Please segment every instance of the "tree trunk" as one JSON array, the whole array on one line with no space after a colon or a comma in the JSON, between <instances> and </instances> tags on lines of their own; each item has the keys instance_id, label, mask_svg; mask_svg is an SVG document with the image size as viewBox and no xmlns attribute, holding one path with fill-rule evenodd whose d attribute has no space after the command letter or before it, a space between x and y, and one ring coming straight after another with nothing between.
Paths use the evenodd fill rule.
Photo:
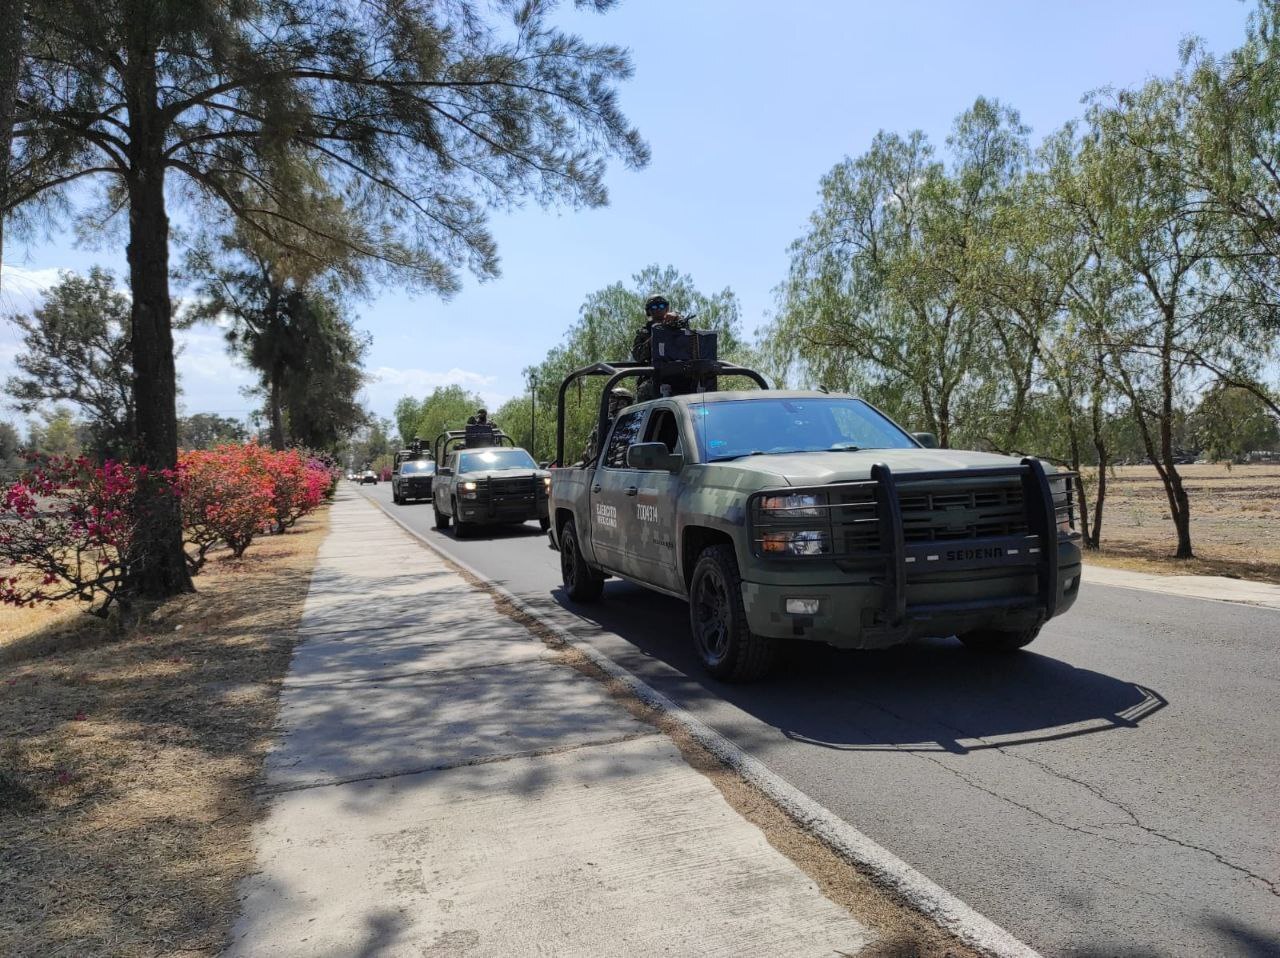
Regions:
<instances>
[{"instance_id":1,"label":"tree trunk","mask_svg":"<svg viewBox=\"0 0 1280 958\"><path fill-rule=\"evenodd\" d=\"M3 265L4 225L8 204L8 192L11 163L16 94L24 53L25 0L0 0L0 269Z\"/></svg>"},{"instance_id":2,"label":"tree trunk","mask_svg":"<svg viewBox=\"0 0 1280 958\"><path fill-rule=\"evenodd\" d=\"M1098 356L1095 374L1094 388L1091 397L1091 423L1092 439L1097 458L1098 482L1094 505L1094 515L1090 531L1086 539L1086 546L1093 550L1099 550L1107 488L1107 470L1109 466L1109 451L1103 429L1104 420L1102 405L1102 357Z\"/></svg>"},{"instance_id":3,"label":"tree trunk","mask_svg":"<svg viewBox=\"0 0 1280 958\"><path fill-rule=\"evenodd\" d=\"M132 300L131 320L135 427L133 460L154 472L175 468L177 460L176 383L169 283L169 230L164 191L163 135L159 123L154 48L148 45L147 37L129 36L126 96L129 108L130 135L129 216L130 239L127 249ZM136 498L139 528L125 565L129 594L147 598L163 598L194 590L183 550L183 533L179 502L156 481L141 483ZM132 28L145 34L147 23L134 23Z\"/></svg>"},{"instance_id":4,"label":"tree trunk","mask_svg":"<svg viewBox=\"0 0 1280 958\"><path fill-rule=\"evenodd\" d=\"M271 370L268 401L270 425L270 442L273 450L282 451L286 448L283 420L283 387L282 383L283 371L277 364Z\"/></svg>"}]
</instances>

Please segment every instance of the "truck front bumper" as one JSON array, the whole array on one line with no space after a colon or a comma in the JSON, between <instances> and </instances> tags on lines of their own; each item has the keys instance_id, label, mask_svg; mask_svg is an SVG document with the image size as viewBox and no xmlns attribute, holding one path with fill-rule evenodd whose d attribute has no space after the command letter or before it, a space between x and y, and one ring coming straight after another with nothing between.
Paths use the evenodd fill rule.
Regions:
<instances>
[{"instance_id":1,"label":"truck front bumper","mask_svg":"<svg viewBox=\"0 0 1280 958\"><path fill-rule=\"evenodd\" d=\"M495 503L482 501L476 502L464 500L458 502L459 517L464 521L479 524L498 524L523 522L534 519L545 519L549 516L547 499Z\"/></svg>"},{"instance_id":2,"label":"truck front bumper","mask_svg":"<svg viewBox=\"0 0 1280 958\"><path fill-rule=\"evenodd\" d=\"M967 573L941 575L913 580L907 586L905 612L896 622L885 616L885 584L870 578L825 583L743 582L743 602L752 632L774 638L816 641L847 649L875 649L927 637L944 637L976 629L1020 630L1038 625L1046 619L1034 572L999 570L974 570ZM1080 552L1074 541L1060 541L1058 547L1055 616L1069 610L1078 595L1081 570Z\"/></svg>"}]
</instances>

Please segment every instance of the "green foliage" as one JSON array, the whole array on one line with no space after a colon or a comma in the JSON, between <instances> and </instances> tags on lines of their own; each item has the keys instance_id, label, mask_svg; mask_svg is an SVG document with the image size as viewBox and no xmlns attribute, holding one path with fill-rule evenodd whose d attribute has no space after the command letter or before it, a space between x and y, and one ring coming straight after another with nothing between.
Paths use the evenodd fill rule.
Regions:
<instances>
[{"instance_id":1,"label":"green foliage","mask_svg":"<svg viewBox=\"0 0 1280 958\"><path fill-rule=\"evenodd\" d=\"M16 427L7 422L0 422L0 482L12 481L23 469L24 461L22 457L22 452L24 448L21 438Z\"/></svg>"},{"instance_id":2,"label":"green foliage","mask_svg":"<svg viewBox=\"0 0 1280 958\"><path fill-rule=\"evenodd\" d=\"M436 387L430 395L418 401L406 396L396 404L395 415L401 447L406 446L416 437L421 437L430 443L445 430L463 428L468 418L485 405L479 396L457 385ZM492 419L502 428L507 424L495 415Z\"/></svg>"},{"instance_id":3,"label":"green foliage","mask_svg":"<svg viewBox=\"0 0 1280 958\"><path fill-rule=\"evenodd\" d=\"M1246 462L1250 452L1261 450L1273 450L1280 447L1280 426L1275 415L1258 397L1246 390L1229 386L1218 386L1206 392L1191 417L1190 428L1199 446L1210 459Z\"/></svg>"},{"instance_id":4,"label":"green foliage","mask_svg":"<svg viewBox=\"0 0 1280 958\"><path fill-rule=\"evenodd\" d=\"M184 450L208 450L218 446L245 443L249 438L247 428L238 420L209 413L199 413L180 418L178 422L179 447Z\"/></svg>"},{"instance_id":5,"label":"green foliage","mask_svg":"<svg viewBox=\"0 0 1280 958\"><path fill-rule=\"evenodd\" d=\"M14 359L18 372L4 384L20 412L31 414L61 401L75 404L86 418L92 436L89 446L99 457L124 458L129 451L133 429L132 369L129 339L130 299L118 291L111 273L95 266L86 278L67 272L46 294L43 303L30 314L8 317L21 333L23 351Z\"/></svg>"},{"instance_id":6,"label":"green foliage","mask_svg":"<svg viewBox=\"0 0 1280 958\"><path fill-rule=\"evenodd\" d=\"M59 405L50 410L41 410L38 421L32 422L27 443L29 449L45 456L64 458L75 458L80 455L90 435L90 430L84 422L77 420L70 408Z\"/></svg>"}]
</instances>

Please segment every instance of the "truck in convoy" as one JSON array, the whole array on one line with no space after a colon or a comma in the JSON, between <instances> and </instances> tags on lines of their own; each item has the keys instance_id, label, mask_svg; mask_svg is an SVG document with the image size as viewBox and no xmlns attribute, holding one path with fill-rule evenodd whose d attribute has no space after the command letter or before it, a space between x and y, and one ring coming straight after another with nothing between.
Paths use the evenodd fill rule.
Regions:
<instances>
[{"instance_id":1,"label":"truck in convoy","mask_svg":"<svg viewBox=\"0 0 1280 958\"><path fill-rule=\"evenodd\" d=\"M433 480L432 499L436 529L445 530L452 524L456 538L464 538L481 526L522 523L536 518L544 532L549 528L548 509L549 473L538 466L526 450L515 447L513 440L491 423L467 424L466 429L448 431L437 437L434 445L437 467Z\"/></svg>"},{"instance_id":2,"label":"truck in convoy","mask_svg":"<svg viewBox=\"0 0 1280 958\"><path fill-rule=\"evenodd\" d=\"M392 497L394 505L404 505L411 501L431 498L436 464L431 452L431 443L420 437L415 437L408 446L397 451L394 459L392 479Z\"/></svg>"},{"instance_id":3,"label":"truck in convoy","mask_svg":"<svg viewBox=\"0 0 1280 958\"><path fill-rule=\"evenodd\" d=\"M936 448L929 434L910 434L871 405L852 396L816 391L772 391L759 373L716 360L714 333L654 329L654 364L600 363L574 371L560 384L556 454L550 492L551 546L559 552L564 592L575 603L600 599L606 577L617 577L687 601L694 649L705 670L723 681L748 681L769 672L784 641L814 641L851 649L879 648L924 637L957 637L968 647L985 652L1010 652L1031 643L1047 620L1068 610L1078 595L1081 570L1070 475L1034 459ZM605 439L591 461L565 463L565 395L571 385L588 377L605 377L596 429ZM655 397L623 409L610 422L607 404L611 389L629 376L642 379L640 394ZM720 391L720 378L746 377L762 388Z\"/></svg>"}]
</instances>

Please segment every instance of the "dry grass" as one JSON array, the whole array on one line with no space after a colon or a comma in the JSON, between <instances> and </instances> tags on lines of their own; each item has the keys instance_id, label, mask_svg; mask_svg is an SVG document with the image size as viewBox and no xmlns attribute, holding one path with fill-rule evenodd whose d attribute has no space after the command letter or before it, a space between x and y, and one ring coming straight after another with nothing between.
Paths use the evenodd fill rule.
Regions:
<instances>
[{"instance_id":1,"label":"dry grass","mask_svg":"<svg viewBox=\"0 0 1280 958\"><path fill-rule=\"evenodd\" d=\"M1280 583L1280 477L1280 464L1261 464L1229 467L1214 464L1178 467L1191 501L1193 547L1198 558L1184 562L1171 558L1177 544L1163 486L1153 466L1120 467L1109 481L1103 528L1103 552L1086 556L1090 562L1142 571L1184 574L1220 575Z\"/></svg>"},{"instance_id":2,"label":"dry grass","mask_svg":"<svg viewBox=\"0 0 1280 958\"><path fill-rule=\"evenodd\" d=\"M323 514L304 519L293 533L262 541L240 562L213 561L197 582L201 592L167 602L122 636L107 628L87 631L47 611L22 617L6 612L0 622L6 649L22 648L26 657L0 669L0 954L40 956L217 954L237 914L236 883L254 866L249 829L261 811L254 799L312 567L328 520ZM20 639L19 628L36 629Z\"/></svg>"}]
</instances>

